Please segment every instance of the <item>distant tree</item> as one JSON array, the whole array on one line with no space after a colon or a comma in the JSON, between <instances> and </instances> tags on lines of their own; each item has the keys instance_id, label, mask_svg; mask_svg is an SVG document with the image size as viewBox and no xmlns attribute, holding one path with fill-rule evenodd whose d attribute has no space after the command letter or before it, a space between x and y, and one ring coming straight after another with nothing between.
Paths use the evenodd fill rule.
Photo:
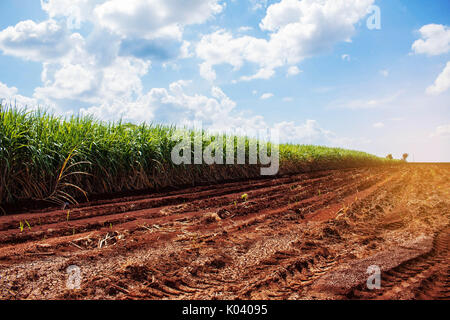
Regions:
<instances>
[{"instance_id":1,"label":"distant tree","mask_svg":"<svg viewBox=\"0 0 450 320\"><path fill-rule=\"evenodd\" d=\"M388 154L386 158L390 160L394 159L393 158L392 154Z\"/></svg>"},{"instance_id":2,"label":"distant tree","mask_svg":"<svg viewBox=\"0 0 450 320\"><path fill-rule=\"evenodd\" d=\"M402 156L402 161L406 162L407 157L408 159L409 154L408 153L404 153Z\"/></svg>"}]
</instances>

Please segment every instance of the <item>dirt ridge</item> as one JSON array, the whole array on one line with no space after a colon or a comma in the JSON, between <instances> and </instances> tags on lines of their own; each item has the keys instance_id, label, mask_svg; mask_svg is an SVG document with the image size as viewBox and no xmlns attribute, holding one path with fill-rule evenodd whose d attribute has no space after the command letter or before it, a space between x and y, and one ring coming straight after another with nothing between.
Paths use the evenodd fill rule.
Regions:
<instances>
[{"instance_id":1,"label":"dirt ridge","mask_svg":"<svg viewBox=\"0 0 450 320\"><path fill-rule=\"evenodd\" d=\"M129 196L117 199L106 199L62 210L56 208L0 217L0 299L349 299L447 299L449 275L448 232L438 232L450 223L450 166L431 164L384 167L373 167L326 171L295 175L272 179L262 179L227 183L222 186L204 186L158 194ZM386 288L375 294L364 289L366 261L381 264ZM69 290L66 285L68 275L65 269L72 265L79 266L82 277L80 290ZM433 250L430 235L437 234Z\"/></svg>"}]
</instances>

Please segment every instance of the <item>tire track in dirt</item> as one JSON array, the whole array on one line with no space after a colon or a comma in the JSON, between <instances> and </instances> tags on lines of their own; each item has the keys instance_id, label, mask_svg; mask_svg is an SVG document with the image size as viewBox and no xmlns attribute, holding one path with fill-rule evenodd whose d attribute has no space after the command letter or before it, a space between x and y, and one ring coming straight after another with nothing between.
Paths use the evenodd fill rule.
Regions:
<instances>
[{"instance_id":1,"label":"tire track in dirt","mask_svg":"<svg viewBox=\"0 0 450 320\"><path fill-rule=\"evenodd\" d=\"M364 285L360 285L349 292L346 296L351 299L438 299L450 300L450 276L449 272L450 250L450 226L447 226L445 229L438 233L434 240L432 249L428 252L417 257L404 262L398 266L382 273L381 282L381 289L377 290L368 290Z\"/></svg>"},{"instance_id":2,"label":"tire track in dirt","mask_svg":"<svg viewBox=\"0 0 450 320\"><path fill-rule=\"evenodd\" d=\"M248 285L246 289L239 293L239 298L256 299L280 299L287 298L300 291L307 286L311 284L323 274L332 268L336 263L337 256L332 254L319 242L314 242L296 238L285 251L277 251L271 256L262 261L255 270L249 266L249 274L259 274L261 270L265 270L262 278ZM339 241L339 233L334 229L327 227L318 230L316 234L317 238L331 238L335 241ZM365 192L358 193L360 201L377 190L380 187L389 183L391 179L387 179ZM287 233L296 231L291 225L293 223L287 221L283 224L277 224L277 230L283 230ZM320 220L320 215L313 215L316 220ZM350 195L348 200L355 197L355 195ZM330 216L328 214L321 218L325 219ZM254 230L246 230L251 233ZM335 214L339 210L334 210Z\"/></svg>"},{"instance_id":3,"label":"tire track in dirt","mask_svg":"<svg viewBox=\"0 0 450 320\"><path fill-rule=\"evenodd\" d=\"M429 235L440 230L450 222L450 183L444 176L449 172L443 165L437 173L434 166L423 166L418 170L408 170L404 183L396 183L388 196L382 197L383 191L376 193L361 203L357 203L344 215L340 215L334 220L330 221L331 224L343 222L350 224L349 233L345 238L345 243L352 247L361 246L364 255L360 256L327 275L317 283L314 292L329 292L325 297L334 299L351 298L380 298L378 292L367 290L365 281L368 277L366 270L369 265L380 265L384 271L394 269L404 261L414 259L422 254L427 253ZM421 283L428 290L432 290L433 286L442 286L446 282L445 268L450 261L447 257L442 266L444 272L437 275L433 272ZM388 294L380 299L425 299L427 295L407 295L408 289L400 287L397 295ZM353 290L366 292L362 296L352 295ZM435 295L436 300L440 295Z\"/></svg>"},{"instance_id":4,"label":"tire track in dirt","mask_svg":"<svg viewBox=\"0 0 450 320\"><path fill-rule=\"evenodd\" d=\"M327 259L328 254L326 250L313 243L308 243L299 250L295 249L279 250L256 265L256 269L247 265L239 269L250 270L245 273L250 275L251 282L237 293L237 297L246 299L271 298L283 298L297 289L310 283L319 276L332 267L336 263L331 259ZM228 286L232 292L237 287L242 286L242 278L236 281L225 281L222 279L230 278L226 275L222 276L213 274L201 274L196 281L203 281L200 279L208 279L209 288L216 286L216 289L227 291ZM246 235L240 236L241 233L255 233L254 224L251 228L243 229L240 225L236 230L230 230L229 233L233 235L234 242L241 243L245 243ZM281 235L284 231L289 234L295 231L292 227L293 220L289 219L282 223L276 224L276 228ZM310 250L315 248L309 257L303 257L299 260L299 256L305 256L303 250ZM254 279L256 275L261 273L261 270L265 270L261 279ZM295 278L296 284L289 284L289 278ZM188 298L202 298L198 293ZM297 240L294 247L302 244L302 241ZM260 294L261 290L263 292L271 291L269 295ZM249 251L245 250L238 253L244 255ZM280 289L280 281L283 285L283 289ZM264 236L263 235L260 228L260 236ZM286 239L286 242L293 241ZM389 181L384 181L385 185ZM292 243L288 243L288 248ZM211 279L215 280L211 284ZM224 284L220 285L221 280Z\"/></svg>"},{"instance_id":5,"label":"tire track in dirt","mask_svg":"<svg viewBox=\"0 0 450 320\"><path fill-rule=\"evenodd\" d=\"M171 206L157 207L153 206L149 209L136 210L134 203L126 206L121 205L113 214L103 212L104 208L90 207L89 213L82 217L73 211L52 212L51 218L47 216L28 218L19 216L0 218L0 226L4 230L0 232L0 246L46 238L65 236L75 233L83 233L109 226L118 227L128 222L139 220L143 221L147 219L164 218L168 215L178 215L180 219L192 216L192 212L184 208L180 210L176 207ZM280 184L272 185L268 187L263 186L261 191L248 193L252 200L248 202L240 199L241 193L235 193L235 189L222 200L222 195L208 199L209 207L203 203L203 195L198 196L199 200L193 201L197 215L204 210L213 211L220 206L222 212L232 215L243 215L249 212L257 212L266 206L267 201L272 203L272 208L277 208L288 203L294 191L291 187L298 185L298 181L287 183L282 179ZM326 177L308 179L302 182L303 198L309 197L318 184L328 185L329 192L334 192L334 186L345 187L350 187L345 180L331 181L335 176L342 176L342 173L335 172ZM18 232L19 221L26 221L33 226L30 231L25 227L25 232ZM133 211L126 210L127 207L133 207ZM234 204L224 206L234 200ZM8 219L2 226L1 221ZM302 198L300 194L296 199Z\"/></svg>"},{"instance_id":6,"label":"tire track in dirt","mask_svg":"<svg viewBox=\"0 0 450 320\"><path fill-rule=\"evenodd\" d=\"M90 206L84 204L77 208L71 208L71 219L66 221L66 210L43 211L0 218L0 288L0 297L23 299L46 298L145 299L297 299L327 297L327 292L314 289L316 283L345 263L373 255L393 246L401 245L403 238L419 236L422 230L437 232L448 219L450 185L445 176L450 173L449 167L426 165L421 167L409 166L398 166L390 168L366 168L327 171L297 175L270 180L229 183L223 186L201 187L155 195L96 201ZM414 299L444 298L448 282L448 256L426 270L440 270L411 276L411 287L417 288ZM83 285L80 291L65 290L66 267L73 264L80 265L83 273ZM28 217L34 228L20 232L17 223ZM399 296L395 291L388 291L380 298L387 299ZM394 283L394 287L403 295L405 290ZM330 294L330 298L346 298L350 297ZM41 219L41 226L33 224ZM246 192L247 199L240 198Z\"/></svg>"}]
</instances>

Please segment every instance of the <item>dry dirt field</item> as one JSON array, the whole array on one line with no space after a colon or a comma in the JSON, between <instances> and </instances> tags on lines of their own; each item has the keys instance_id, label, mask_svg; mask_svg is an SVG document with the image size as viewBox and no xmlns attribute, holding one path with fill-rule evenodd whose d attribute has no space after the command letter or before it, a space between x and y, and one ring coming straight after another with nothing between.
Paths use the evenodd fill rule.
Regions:
<instances>
[{"instance_id":1,"label":"dry dirt field","mask_svg":"<svg viewBox=\"0 0 450 320\"><path fill-rule=\"evenodd\" d=\"M379 167L315 172L273 179L266 179L199 187L162 193L96 201L63 209L50 208L0 217L0 299L449 299L450 261L450 165L410 164L391 167ZM382 271L381 290L367 290L367 268L372 265L379 266ZM68 277L67 267L77 265L81 272L81 287L70 291L66 285Z\"/></svg>"}]
</instances>

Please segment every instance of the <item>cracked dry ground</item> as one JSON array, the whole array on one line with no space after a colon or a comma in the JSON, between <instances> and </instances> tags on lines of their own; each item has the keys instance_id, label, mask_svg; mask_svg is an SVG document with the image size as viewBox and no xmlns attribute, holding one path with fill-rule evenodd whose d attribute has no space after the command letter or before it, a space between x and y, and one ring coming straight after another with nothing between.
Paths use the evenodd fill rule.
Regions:
<instances>
[{"instance_id":1,"label":"cracked dry ground","mask_svg":"<svg viewBox=\"0 0 450 320\"><path fill-rule=\"evenodd\" d=\"M98 201L63 210L50 209L0 217L0 299L449 299L450 187L450 165L406 165L324 171L272 179L250 181L194 188L166 193ZM372 291L366 288L367 267L375 264L381 268L381 289ZM74 290L67 289L67 266L77 265L81 271L81 288ZM18 229L22 220L24 230Z\"/></svg>"}]
</instances>

